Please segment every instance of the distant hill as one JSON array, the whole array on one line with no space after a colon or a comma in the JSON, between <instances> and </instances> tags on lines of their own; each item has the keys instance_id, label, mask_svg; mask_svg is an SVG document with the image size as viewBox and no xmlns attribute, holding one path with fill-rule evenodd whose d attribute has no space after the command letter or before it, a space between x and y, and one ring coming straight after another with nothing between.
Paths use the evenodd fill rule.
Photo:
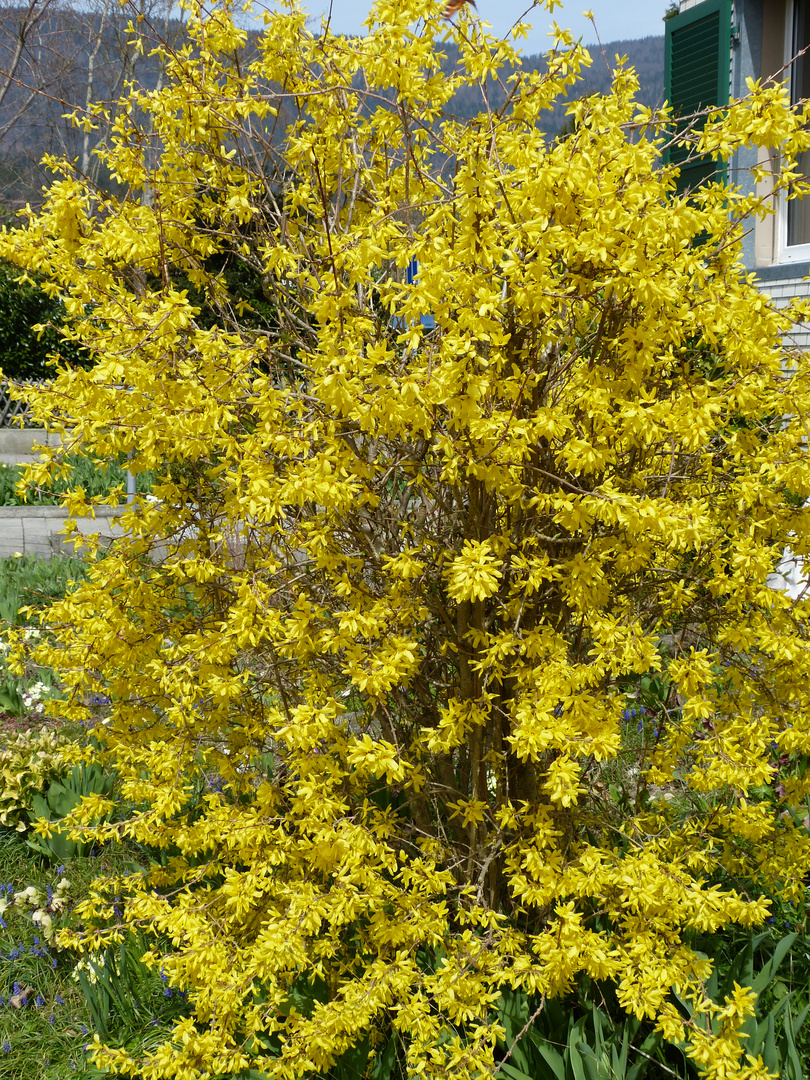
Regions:
<instances>
[{"instance_id":1,"label":"distant hill","mask_svg":"<svg viewBox=\"0 0 810 1080\"><path fill-rule=\"evenodd\" d=\"M89 101L115 100L128 79L152 89L160 77L160 68L151 51L160 36L179 44L185 34L182 25L174 19L164 20L156 27L143 23L143 50L134 47L125 29L127 18L112 5L103 18L89 9L51 8L26 41L16 79L4 87L4 80L18 48L24 9L5 8L0 25L0 211L10 212L28 202L36 205L50 177L39 164L44 154L64 155L77 161L104 187L111 181L99 173L99 161L89 152L98 134L87 136L64 116ZM660 36L638 40L609 42L603 46L604 57L597 46L588 46L593 62L570 93L570 99L608 90L617 55L626 57L640 78L639 102L653 107L663 99L664 37ZM455 95L445 111L465 119L477 115L484 105L481 89L467 87ZM565 122L566 101L548 114L545 132L556 136ZM490 79L487 90L491 107L498 108L505 101L502 87ZM458 48L443 42L444 69L449 72L458 63ZM247 63L256 52L259 31L250 33L242 60ZM542 56L525 57L523 68L541 70L545 64Z\"/></svg>"},{"instance_id":2,"label":"distant hill","mask_svg":"<svg viewBox=\"0 0 810 1080\"><path fill-rule=\"evenodd\" d=\"M562 101L548 116L546 131L549 135L556 135L562 128L566 118L566 110L570 101L596 93L605 93L609 91L617 57L626 58L627 64L635 70L639 78L639 103L649 107L660 105L664 97L663 75L664 71L664 35L658 35L635 40L621 40L603 44L601 51L598 45L585 46L593 59L591 66L583 71L582 80L572 89L568 100ZM482 96L480 89L466 88L454 96L447 110L461 117L472 117L482 110ZM488 89L490 105L496 109L503 104L504 96L499 85L490 79ZM545 64L543 55L525 56L523 65L525 70L544 70ZM449 71L455 66L458 50L446 43L443 48L448 57L442 68Z\"/></svg>"}]
</instances>

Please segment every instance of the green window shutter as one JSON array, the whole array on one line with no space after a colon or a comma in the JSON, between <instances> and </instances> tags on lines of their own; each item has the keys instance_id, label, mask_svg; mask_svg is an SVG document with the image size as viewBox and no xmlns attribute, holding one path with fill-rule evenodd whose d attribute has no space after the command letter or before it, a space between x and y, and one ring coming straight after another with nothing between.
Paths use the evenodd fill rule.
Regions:
<instances>
[{"instance_id":1,"label":"green window shutter","mask_svg":"<svg viewBox=\"0 0 810 1080\"><path fill-rule=\"evenodd\" d=\"M731 0L703 0L705 1L665 22L665 93L676 118L713 106L728 105L731 55ZM678 182L678 192L696 188L706 181L720 179L725 175L724 165L704 156L683 167ZM688 147L673 147L667 157L672 164L681 165L689 155Z\"/></svg>"}]
</instances>

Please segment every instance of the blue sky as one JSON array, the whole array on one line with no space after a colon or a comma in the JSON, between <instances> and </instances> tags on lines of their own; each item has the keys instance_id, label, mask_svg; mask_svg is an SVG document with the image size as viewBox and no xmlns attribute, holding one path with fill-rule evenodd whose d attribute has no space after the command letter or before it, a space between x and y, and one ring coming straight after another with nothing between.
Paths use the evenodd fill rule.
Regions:
<instances>
[{"instance_id":1,"label":"blue sky","mask_svg":"<svg viewBox=\"0 0 810 1080\"><path fill-rule=\"evenodd\" d=\"M604 42L622 39L633 39L663 33L663 16L668 0L589 0L570 0L560 8L556 8L553 18L562 26L568 27L587 44L595 43L593 25L581 15L583 10L590 7L594 14L600 38ZM489 23L498 34L505 34L514 22L528 9L532 0L476 0L480 18ZM344 33L359 33L371 6L371 0L332 0L331 29ZM521 47L526 55L543 51L549 46L548 34L552 18L546 11L536 8L523 20L532 23L533 29L528 40ZM320 15L329 9L329 0L301 0L313 17L312 29L320 25Z\"/></svg>"}]
</instances>

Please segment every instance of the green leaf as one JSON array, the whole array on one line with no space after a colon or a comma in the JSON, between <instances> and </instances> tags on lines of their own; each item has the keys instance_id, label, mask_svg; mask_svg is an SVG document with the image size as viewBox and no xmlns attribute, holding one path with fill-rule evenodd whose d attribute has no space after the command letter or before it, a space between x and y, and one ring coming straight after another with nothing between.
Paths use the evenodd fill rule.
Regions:
<instances>
[{"instance_id":1,"label":"green leaf","mask_svg":"<svg viewBox=\"0 0 810 1080\"><path fill-rule=\"evenodd\" d=\"M328 999L328 992L324 979L316 978L310 980L302 978L298 980L291 989L285 1002L281 1003L280 1010L285 1015L293 1009L307 1017L311 1016L316 1003L325 1003Z\"/></svg>"},{"instance_id":2,"label":"green leaf","mask_svg":"<svg viewBox=\"0 0 810 1080\"><path fill-rule=\"evenodd\" d=\"M564 1057L535 1030L530 1029L529 1033L531 1044L543 1060L536 1062L536 1068L544 1071L544 1075L551 1076L553 1080L566 1080L566 1071ZM501 1068L506 1069L506 1064Z\"/></svg>"},{"instance_id":3,"label":"green leaf","mask_svg":"<svg viewBox=\"0 0 810 1080\"><path fill-rule=\"evenodd\" d=\"M336 1080L361 1080L365 1072L368 1060L370 1044L368 1035L366 1035L353 1046L348 1048L335 1062L331 1072Z\"/></svg>"},{"instance_id":4,"label":"green leaf","mask_svg":"<svg viewBox=\"0 0 810 1080\"><path fill-rule=\"evenodd\" d=\"M577 1048L582 1039L584 1025L583 1020L579 1020L571 1028L569 1032L567 1055L568 1062L570 1066L575 1080L587 1080L581 1054Z\"/></svg>"},{"instance_id":5,"label":"green leaf","mask_svg":"<svg viewBox=\"0 0 810 1080\"><path fill-rule=\"evenodd\" d=\"M786 1080L804 1080L804 1074L801 1061L796 1048L795 1041L792 1018L789 1005L785 1011L784 1028L784 1032L787 1050L787 1062L791 1068L782 1072Z\"/></svg>"},{"instance_id":6,"label":"green leaf","mask_svg":"<svg viewBox=\"0 0 810 1080\"><path fill-rule=\"evenodd\" d=\"M591 1046L581 1040L577 1045L577 1049L582 1059L582 1065L587 1076L588 1080L613 1080L614 1074L611 1069L609 1060L605 1049L598 1055Z\"/></svg>"},{"instance_id":7,"label":"green leaf","mask_svg":"<svg viewBox=\"0 0 810 1080\"><path fill-rule=\"evenodd\" d=\"M652 1031L644 1040L638 1048L633 1048L636 1052L636 1060L626 1074L625 1080L639 1080L643 1077L654 1062L649 1059L654 1057L662 1042L661 1033Z\"/></svg>"},{"instance_id":8,"label":"green leaf","mask_svg":"<svg viewBox=\"0 0 810 1080\"><path fill-rule=\"evenodd\" d=\"M382 1051L378 1051L374 1056L369 1074L369 1080L389 1080L395 1067L397 1056L397 1035L393 1032Z\"/></svg>"},{"instance_id":9,"label":"green leaf","mask_svg":"<svg viewBox=\"0 0 810 1080\"><path fill-rule=\"evenodd\" d=\"M532 1076L515 1067L511 1063L507 1062L498 1065L498 1072L502 1073L513 1080L537 1080L537 1076ZM553 1074L560 1080L565 1080L565 1073L563 1068L562 1073Z\"/></svg>"},{"instance_id":10,"label":"green leaf","mask_svg":"<svg viewBox=\"0 0 810 1080\"><path fill-rule=\"evenodd\" d=\"M779 1058L775 1040L775 1032L774 1015L772 1011L768 1016L766 1020L766 1035L760 1052L766 1067L771 1073L778 1073Z\"/></svg>"},{"instance_id":11,"label":"green leaf","mask_svg":"<svg viewBox=\"0 0 810 1080\"><path fill-rule=\"evenodd\" d=\"M790 933L781 939L777 944L769 961L750 984L753 990L758 994L768 985L798 936L796 933Z\"/></svg>"},{"instance_id":12,"label":"green leaf","mask_svg":"<svg viewBox=\"0 0 810 1080\"><path fill-rule=\"evenodd\" d=\"M78 970L78 980L97 1032L104 1039L108 1039L110 1035L107 1024L109 1016L109 999L105 993L96 991L97 984L93 984L84 971Z\"/></svg>"}]
</instances>

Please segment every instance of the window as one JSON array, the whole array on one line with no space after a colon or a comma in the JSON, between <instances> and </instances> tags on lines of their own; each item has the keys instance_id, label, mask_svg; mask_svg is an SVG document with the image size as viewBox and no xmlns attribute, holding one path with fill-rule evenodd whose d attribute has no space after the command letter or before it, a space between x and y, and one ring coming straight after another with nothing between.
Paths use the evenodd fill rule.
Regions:
<instances>
[{"instance_id":1,"label":"window","mask_svg":"<svg viewBox=\"0 0 810 1080\"><path fill-rule=\"evenodd\" d=\"M676 118L690 115L715 106L728 104L731 54L731 0L703 0L665 22L665 92ZM669 161L681 167L678 192L693 190L705 182L723 178L724 167L710 157L696 157L688 148L675 146L669 151Z\"/></svg>"},{"instance_id":2,"label":"window","mask_svg":"<svg viewBox=\"0 0 810 1080\"><path fill-rule=\"evenodd\" d=\"M810 97L810 51L803 55L803 50L810 49L810 0L788 0L786 27L786 63L790 63L790 88L791 104ZM787 259L810 259L810 197L800 200L787 201L786 211L783 215L784 244L783 257ZM799 156L798 165L803 174L810 172L810 151Z\"/></svg>"}]
</instances>

